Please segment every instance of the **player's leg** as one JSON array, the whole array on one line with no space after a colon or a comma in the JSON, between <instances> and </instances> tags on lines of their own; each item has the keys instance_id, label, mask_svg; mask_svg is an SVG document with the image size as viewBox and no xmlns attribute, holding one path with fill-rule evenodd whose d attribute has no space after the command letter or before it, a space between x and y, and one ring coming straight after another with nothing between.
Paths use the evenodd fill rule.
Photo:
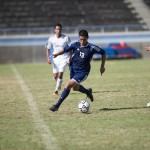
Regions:
<instances>
[{"instance_id":1,"label":"player's leg","mask_svg":"<svg viewBox=\"0 0 150 150\"><path fill-rule=\"evenodd\" d=\"M70 66L69 70L70 68L70 79L66 84L64 89L61 95L56 104L51 107L50 108L51 111L57 111L61 104L69 94L70 93L70 89L76 85L76 84L75 80L72 80L72 78L74 75L74 71L72 67Z\"/></svg>"},{"instance_id":2,"label":"player's leg","mask_svg":"<svg viewBox=\"0 0 150 150\"><path fill-rule=\"evenodd\" d=\"M56 82L56 85L55 90L53 95L55 96L58 95L58 90L57 86L58 74L59 70L56 63L54 63L53 66L53 77Z\"/></svg>"},{"instance_id":3,"label":"player's leg","mask_svg":"<svg viewBox=\"0 0 150 150\"><path fill-rule=\"evenodd\" d=\"M57 83L58 79L58 71L57 73L53 73L53 77L55 81L56 85L55 88L53 96L54 94L54 96L58 95L58 93Z\"/></svg>"},{"instance_id":4,"label":"player's leg","mask_svg":"<svg viewBox=\"0 0 150 150\"><path fill-rule=\"evenodd\" d=\"M50 108L51 111L57 111L59 108L62 102L66 99L70 92L70 89L76 85L76 84L75 80L70 79L66 84L64 89L61 95L56 104L51 107Z\"/></svg>"},{"instance_id":5,"label":"player's leg","mask_svg":"<svg viewBox=\"0 0 150 150\"><path fill-rule=\"evenodd\" d=\"M56 86L56 88L59 92L61 90L61 86L63 81L63 72L59 72L58 75Z\"/></svg>"},{"instance_id":6,"label":"player's leg","mask_svg":"<svg viewBox=\"0 0 150 150\"><path fill-rule=\"evenodd\" d=\"M66 59L64 62L59 62L58 66L58 70L59 70L57 82L56 86L58 90L61 90L61 86L63 81L63 75L66 69L67 63Z\"/></svg>"},{"instance_id":7,"label":"player's leg","mask_svg":"<svg viewBox=\"0 0 150 150\"><path fill-rule=\"evenodd\" d=\"M53 78L55 82L57 82L58 74L59 73L53 73Z\"/></svg>"},{"instance_id":8,"label":"player's leg","mask_svg":"<svg viewBox=\"0 0 150 150\"><path fill-rule=\"evenodd\" d=\"M55 89L54 96L58 95L58 91L62 90L61 89L62 81L63 81L62 76L63 78L63 71L62 73L58 72L58 74L57 72L55 78L56 76L55 80L56 78L55 82L56 80L56 85Z\"/></svg>"},{"instance_id":9,"label":"player's leg","mask_svg":"<svg viewBox=\"0 0 150 150\"><path fill-rule=\"evenodd\" d=\"M74 91L78 91L87 95L87 96L93 103L94 99L92 93L92 89L90 88L86 88L83 86L79 84L77 86L73 88Z\"/></svg>"},{"instance_id":10,"label":"player's leg","mask_svg":"<svg viewBox=\"0 0 150 150\"><path fill-rule=\"evenodd\" d=\"M92 89L90 88L86 89L84 86L80 85L80 83L87 79L88 75L89 74L83 73L79 73L77 74L72 78L76 81L76 84L77 82L76 86L73 87L74 92L75 91L78 91L87 95L88 98L93 102L94 99L92 93Z\"/></svg>"}]
</instances>

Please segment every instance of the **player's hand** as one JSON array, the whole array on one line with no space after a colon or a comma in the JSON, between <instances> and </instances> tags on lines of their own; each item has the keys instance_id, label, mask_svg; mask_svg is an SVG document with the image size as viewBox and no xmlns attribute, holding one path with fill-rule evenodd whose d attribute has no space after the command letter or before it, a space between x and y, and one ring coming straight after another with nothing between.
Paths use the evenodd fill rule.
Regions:
<instances>
[{"instance_id":1,"label":"player's hand","mask_svg":"<svg viewBox=\"0 0 150 150\"><path fill-rule=\"evenodd\" d=\"M49 58L47 62L49 63L47 64L51 64L51 62Z\"/></svg>"},{"instance_id":2,"label":"player's hand","mask_svg":"<svg viewBox=\"0 0 150 150\"><path fill-rule=\"evenodd\" d=\"M54 58L58 56L58 54L52 54L53 59Z\"/></svg>"},{"instance_id":3,"label":"player's hand","mask_svg":"<svg viewBox=\"0 0 150 150\"><path fill-rule=\"evenodd\" d=\"M150 47L146 47L144 48L148 51L150 51Z\"/></svg>"},{"instance_id":4,"label":"player's hand","mask_svg":"<svg viewBox=\"0 0 150 150\"><path fill-rule=\"evenodd\" d=\"M102 75L105 71L105 67L103 66L102 65L100 69L101 77Z\"/></svg>"}]
</instances>

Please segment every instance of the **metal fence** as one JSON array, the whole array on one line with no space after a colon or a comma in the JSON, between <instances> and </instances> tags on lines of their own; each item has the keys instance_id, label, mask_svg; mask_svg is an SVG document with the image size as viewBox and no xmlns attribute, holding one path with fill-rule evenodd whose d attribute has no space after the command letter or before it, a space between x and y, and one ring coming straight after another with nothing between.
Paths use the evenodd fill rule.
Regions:
<instances>
[{"instance_id":1,"label":"metal fence","mask_svg":"<svg viewBox=\"0 0 150 150\"><path fill-rule=\"evenodd\" d=\"M85 29L89 31L87 32L95 32L99 33L110 32L122 32L139 31L145 31L150 29L144 24L131 24L129 25L107 25L91 26L64 26L63 28L63 32L68 33L75 33L82 29ZM0 28L0 35L17 35L24 34L28 35L35 34L42 34L53 33L53 27L32 27L28 28Z\"/></svg>"}]
</instances>

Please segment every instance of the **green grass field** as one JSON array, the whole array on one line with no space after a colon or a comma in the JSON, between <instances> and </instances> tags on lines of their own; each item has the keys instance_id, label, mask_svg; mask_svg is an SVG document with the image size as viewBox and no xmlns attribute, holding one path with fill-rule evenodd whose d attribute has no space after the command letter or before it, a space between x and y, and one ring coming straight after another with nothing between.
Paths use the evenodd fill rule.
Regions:
<instances>
[{"instance_id":1,"label":"green grass field","mask_svg":"<svg viewBox=\"0 0 150 150\"><path fill-rule=\"evenodd\" d=\"M24 64L4 65L0 65L0 150L51 150L55 149L64 150L149 150L150 146L150 109L146 105L150 100L150 59L135 59L131 60L118 60L106 61L106 71L101 78L99 71L99 61L92 61L92 67L91 72L87 80L82 84L86 87L92 87L95 100L92 104L89 100L91 106L89 115L78 112L77 106L80 100L85 99L85 95L78 92L71 91L70 95L66 99L61 106L58 112L50 112L48 107L57 101L57 97L53 97L53 92L55 83L52 77L52 68L47 64ZM13 68L17 68L16 69L24 82L19 82ZM69 78L69 72L68 69L65 73L63 85ZM32 102L32 97L36 105L36 109L31 109L35 104L29 106L28 99ZM21 84L25 84L30 91L26 90L26 94L21 88Z\"/></svg>"}]
</instances>

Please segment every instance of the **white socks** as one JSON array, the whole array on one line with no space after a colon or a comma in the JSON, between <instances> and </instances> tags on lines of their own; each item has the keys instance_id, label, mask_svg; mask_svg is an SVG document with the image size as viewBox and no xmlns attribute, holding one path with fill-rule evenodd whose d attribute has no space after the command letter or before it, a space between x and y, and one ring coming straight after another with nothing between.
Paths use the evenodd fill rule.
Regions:
<instances>
[{"instance_id":1,"label":"white socks","mask_svg":"<svg viewBox=\"0 0 150 150\"><path fill-rule=\"evenodd\" d=\"M56 88L55 91L57 91L61 90L61 86L63 81L63 79L61 79L57 78L56 84Z\"/></svg>"}]
</instances>

